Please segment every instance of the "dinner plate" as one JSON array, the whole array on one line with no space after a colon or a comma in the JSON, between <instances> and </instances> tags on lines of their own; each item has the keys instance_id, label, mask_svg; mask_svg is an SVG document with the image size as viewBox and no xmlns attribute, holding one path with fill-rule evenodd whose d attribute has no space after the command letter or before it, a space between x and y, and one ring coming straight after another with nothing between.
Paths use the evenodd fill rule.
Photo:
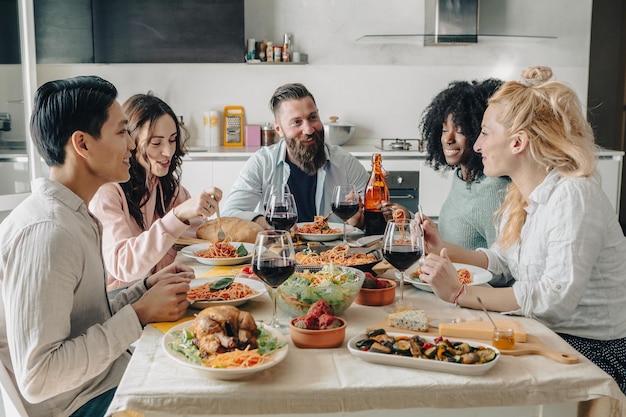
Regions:
<instances>
[{"instance_id":1,"label":"dinner plate","mask_svg":"<svg viewBox=\"0 0 626 417\"><path fill-rule=\"evenodd\" d=\"M272 354L265 363L249 368L212 368L194 363L180 353L171 348L169 344L175 340L173 332L180 331L190 327L190 321L179 324L171 328L164 336L162 340L162 346L167 356L177 363L192 369L206 373L209 377L220 380L234 380L246 378L279 364L286 356L288 351L288 345L287 343L277 351ZM281 342L287 342L286 338L278 330L265 325L265 329L269 332ZM262 323L257 322L258 327L263 326Z\"/></svg>"},{"instance_id":2,"label":"dinner plate","mask_svg":"<svg viewBox=\"0 0 626 417\"><path fill-rule=\"evenodd\" d=\"M482 346L493 349L496 353L496 358L486 364L464 364L398 355L365 351L357 348L356 343L360 340L367 339L367 335L363 334L353 337L348 343L348 348L351 354L365 361L379 364L412 368L424 370L462 375L479 375L483 374L493 367L498 361L500 357L500 351L496 348L488 344L457 339L450 339L451 342L464 342L473 347ZM409 334L386 332L391 336L402 336L413 337L413 334ZM430 343L434 343L435 337L419 336Z\"/></svg>"},{"instance_id":3,"label":"dinner plate","mask_svg":"<svg viewBox=\"0 0 626 417\"><path fill-rule=\"evenodd\" d=\"M356 241L357 244L363 246L367 246L383 239L383 235L371 235L369 236L365 236L358 239Z\"/></svg>"},{"instance_id":4,"label":"dinner plate","mask_svg":"<svg viewBox=\"0 0 626 417\"><path fill-rule=\"evenodd\" d=\"M468 270L472 273L472 283L466 285L474 286L488 283L492 278L492 274L488 271L482 268L476 266L458 263L453 263L453 264L457 270L464 268ZM405 282L411 284L415 287L421 290L432 292L429 284L420 281L417 279L410 278L411 273L415 271L420 266L417 262L405 272Z\"/></svg>"},{"instance_id":5,"label":"dinner plate","mask_svg":"<svg viewBox=\"0 0 626 417\"><path fill-rule=\"evenodd\" d=\"M233 282L238 282L247 285L258 293L250 296L234 300L213 300L195 301L189 305L192 307L199 309L203 309L209 307L219 305L227 305L238 306L261 296L267 292L265 285L261 282L256 280L245 278L235 278ZM214 277L210 278L198 278L191 281L190 286L191 289L199 287L209 282L213 282L221 279L225 277Z\"/></svg>"},{"instance_id":6,"label":"dinner plate","mask_svg":"<svg viewBox=\"0 0 626 417\"><path fill-rule=\"evenodd\" d=\"M340 230L340 233L321 234L317 234L305 233L298 232L298 235L302 238L309 241L322 242L337 240L343 238L343 223L337 223L329 222L328 224L330 228ZM360 229L350 225L346 225L346 237L354 234L363 233ZM306 224L311 224L314 222L303 222L297 224L298 229Z\"/></svg>"},{"instance_id":7,"label":"dinner plate","mask_svg":"<svg viewBox=\"0 0 626 417\"><path fill-rule=\"evenodd\" d=\"M180 251L183 255L193 259L201 263L214 266L227 265L234 265L246 263L251 260L254 244L245 242L229 242L236 248L243 244L248 252L248 255L242 257L228 258L206 258L195 256L196 252L209 248L213 243L208 243L199 243L182 248Z\"/></svg>"}]
</instances>

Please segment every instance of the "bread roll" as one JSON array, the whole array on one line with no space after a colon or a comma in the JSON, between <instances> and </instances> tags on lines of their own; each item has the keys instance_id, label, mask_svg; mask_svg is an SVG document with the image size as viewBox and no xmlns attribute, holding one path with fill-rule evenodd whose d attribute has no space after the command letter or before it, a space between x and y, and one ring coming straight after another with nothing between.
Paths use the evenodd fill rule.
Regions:
<instances>
[{"instance_id":1,"label":"bread roll","mask_svg":"<svg viewBox=\"0 0 626 417\"><path fill-rule=\"evenodd\" d=\"M243 242L254 243L258 232L263 230L263 227L257 223L234 217L222 217L221 220L222 228L227 238L234 242ZM218 227L217 223L217 219L211 219L199 227L196 232L196 236L201 239L207 240L213 242L217 240L217 231Z\"/></svg>"}]
</instances>

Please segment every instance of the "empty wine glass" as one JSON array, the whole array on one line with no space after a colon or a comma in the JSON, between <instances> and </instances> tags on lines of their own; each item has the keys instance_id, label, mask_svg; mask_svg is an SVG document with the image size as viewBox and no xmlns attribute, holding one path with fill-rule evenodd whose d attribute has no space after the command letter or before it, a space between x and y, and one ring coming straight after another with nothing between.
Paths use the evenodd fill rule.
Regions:
<instances>
[{"instance_id":1,"label":"empty wine glass","mask_svg":"<svg viewBox=\"0 0 626 417\"><path fill-rule=\"evenodd\" d=\"M271 287L271 293L273 304L273 314L269 326L285 330L286 326L278 321L276 313L276 289L293 274L296 265L295 256L295 251L289 231L279 230L273 231L262 231L257 234L251 260L254 273L264 282Z\"/></svg>"},{"instance_id":2,"label":"empty wine glass","mask_svg":"<svg viewBox=\"0 0 626 417\"><path fill-rule=\"evenodd\" d=\"M400 271L400 294L399 299L395 302L393 307L394 311L399 311L409 309L413 307L411 302L404 300L404 289L405 271L422 257L424 250L423 237L419 222L413 219L400 219L387 222L383 240L383 257L393 266Z\"/></svg>"},{"instance_id":3,"label":"empty wine glass","mask_svg":"<svg viewBox=\"0 0 626 417\"><path fill-rule=\"evenodd\" d=\"M276 193L270 195L267 202L265 210L265 217L269 225L276 230L289 230L297 223L298 215L295 199L291 193Z\"/></svg>"},{"instance_id":4,"label":"empty wine glass","mask_svg":"<svg viewBox=\"0 0 626 417\"><path fill-rule=\"evenodd\" d=\"M359 208L359 196L354 184L344 184L335 186L332 194L331 207L333 213L343 220L343 243L347 245L346 232L346 222L358 212Z\"/></svg>"}]
</instances>

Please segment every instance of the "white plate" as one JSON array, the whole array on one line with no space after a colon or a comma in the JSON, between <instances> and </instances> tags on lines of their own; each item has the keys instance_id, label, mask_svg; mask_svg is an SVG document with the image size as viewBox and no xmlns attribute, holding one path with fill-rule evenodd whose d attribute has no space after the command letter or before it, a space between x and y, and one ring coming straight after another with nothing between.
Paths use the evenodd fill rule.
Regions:
<instances>
[{"instance_id":1,"label":"white plate","mask_svg":"<svg viewBox=\"0 0 626 417\"><path fill-rule=\"evenodd\" d=\"M169 343L175 339L171 332L180 331L191 326L191 322L187 321L179 324L170 329L164 336L162 340L162 347L167 355L172 359L178 363L193 369L204 372L211 378L222 380L233 380L245 378L277 365L286 357L288 350L288 344L286 344L279 350L273 353L269 359L264 363L260 365L248 368L211 368L194 363L188 360L185 356L169 347ZM284 336L276 329L265 326L265 329L268 331L280 341L287 342ZM263 326L261 323L257 322L258 327Z\"/></svg>"},{"instance_id":2,"label":"white plate","mask_svg":"<svg viewBox=\"0 0 626 417\"><path fill-rule=\"evenodd\" d=\"M196 261L204 264L217 266L222 265L233 265L242 264L250 261L251 260L254 244L243 242L229 242L236 248L243 244L248 252L248 255L243 257L229 258L207 258L199 257L194 255L195 252L209 248L213 243L201 243L187 246L181 249L180 251L183 255L196 260Z\"/></svg>"},{"instance_id":3,"label":"white plate","mask_svg":"<svg viewBox=\"0 0 626 417\"><path fill-rule=\"evenodd\" d=\"M488 271L482 268L476 266L458 263L453 263L453 264L457 270L464 268L469 270L472 274L473 283L467 284L471 286L484 284L489 282L492 278L492 274ZM410 278L410 274L416 270L420 266L417 262L405 272L405 282L411 284L415 287L421 290L432 292L429 284L421 282L418 280Z\"/></svg>"},{"instance_id":4,"label":"white plate","mask_svg":"<svg viewBox=\"0 0 626 417\"><path fill-rule=\"evenodd\" d=\"M238 306L261 296L267 292L265 285L261 282L256 280L245 278L235 278L234 282L238 282L247 285L258 293L244 298L233 300L198 301L194 301L190 306L197 309L202 309L213 306L220 305L227 305ZM214 277L212 278L200 278L192 280L190 284L190 288L195 288L203 285L209 282L213 282L221 279L225 277Z\"/></svg>"},{"instance_id":5,"label":"white plate","mask_svg":"<svg viewBox=\"0 0 626 417\"><path fill-rule=\"evenodd\" d=\"M365 236L360 238L356 240L356 243L362 246L366 246L372 243L377 241L381 241L383 239L383 235L373 235L369 236Z\"/></svg>"},{"instance_id":6,"label":"white plate","mask_svg":"<svg viewBox=\"0 0 626 417\"><path fill-rule=\"evenodd\" d=\"M427 359L365 351L356 348L356 343L360 340L367 339L367 335L363 334L351 339L348 343L348 350L355 356L365 361L375 363L386 365L414 368L424 370L449 373L461 375L480 375L486 372L494 366L498 361L500 357L500 353L498 349L485 343L466 341L459 339L449 339L453 342L467 342L471 347L482 346L493 349L496 353L495 359L485 364L464 364ZM386 332L391 336L397 336L401 335L411 337L415 335L398 333ZM421 338L432 343L436 338L420 335Z\"/></svg>"},{"instance_id":7,"label":"white plate","mask_svg":"<svg viewBox=\"0 0 626 417\"><path fill-rule=\"evenodd\" d=\"M343 238L343 223L337 223L329 222L328 224L330 228L340 230L340 233L326 234L316 234L302 233L298 232L298 235L304 239L310 241L321 242L337 240ZM361 230L350 225L346 225L346 235L349 236L353 234L363 233ZM301 223L297 223L297 227L301 227L306 224L311 224L314 222L303 222Z\"/></svg>"}]
</instances>

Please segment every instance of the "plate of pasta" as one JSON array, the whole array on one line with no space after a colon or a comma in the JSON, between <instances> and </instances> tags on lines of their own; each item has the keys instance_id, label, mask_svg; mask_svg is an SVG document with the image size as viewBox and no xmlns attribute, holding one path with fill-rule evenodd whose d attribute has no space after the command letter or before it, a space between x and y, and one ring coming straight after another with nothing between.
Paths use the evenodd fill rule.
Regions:
<instances>
[{"instance_id":1,"label":"plate of pasta","mask_svg":"<svg viewBox=\"0 0 626 417\"><path fill-rule=\"evenodd\" d=\"M261 296L267 292L265 285L261 282L256 280L245 278L234 278L231 284L223 288L211 289L214 284L224 279L224 277L218 277L216 278L198 278L191 281L187 298L192 308L203 309L211 306L220 305L227 305L238 306Z\"/></svg>"},{"instance_id":2,"label":"plate of pasta","mask_svg":"<svg viewBox=\"0 0 626 417\"><path fill-rule=\"evenodd\" d=\"M308 241L322 242L338 240L343 238L343 224L339 223L327 222L323 224L316 222L309 222L307 223L297 223L297 232L300 237ZM353 226L346 225L346 235L357 233L361 231Z\"/></svg>"},{"instance_id":3,"label":"plate of pasta","mask_svg":"<svg viewBox=\"0 0 626 417\"><path fill-rule=\"evenodd\" d=\"M278 330L257 322L259 332L257 336L259 345L257 349L237 350L219 354L208 359L201 359L199 350L193 342L194 335L190 328L190 322L185 322L172 327L164 336L162 340L162 347L167 356L179 364L206 374L213 379L224 380L236 380L250 377L281 362L287 355L289 346L285 336Z\"/></svg>"},{"instance_id":4,"label":"plate of pasta","mask_svg":"<svg viewBox=\"0 0 626 417\"><path fill-rule=\"evenodd\" d=\"M488 271L482 268L472 265L457 263L453 263L453 264L457 270L458 277L460 283L472 286L475 285L479 285L487 283L491 280L492 274ZM420 280L419 276L421 271L421 268L417 262L415 265L407 270L405 274L405 282L412 284L415 288L429 292L432 292L430 285Z\"/></svg>"},{"instance_id":5,"label":"plate of pasta","mask_svg":"<svg viewBox=\"0 0 626 417\"><path fill-rule=\"evenodd\" d=\"M226 240L221 242L214 242L194 244L181 249L182 254L199 262L204 264L216 266L223 265L234 265L246 263L251 260L254 244L243 242L231 242Z\"/></svg>"}]
</instances>

